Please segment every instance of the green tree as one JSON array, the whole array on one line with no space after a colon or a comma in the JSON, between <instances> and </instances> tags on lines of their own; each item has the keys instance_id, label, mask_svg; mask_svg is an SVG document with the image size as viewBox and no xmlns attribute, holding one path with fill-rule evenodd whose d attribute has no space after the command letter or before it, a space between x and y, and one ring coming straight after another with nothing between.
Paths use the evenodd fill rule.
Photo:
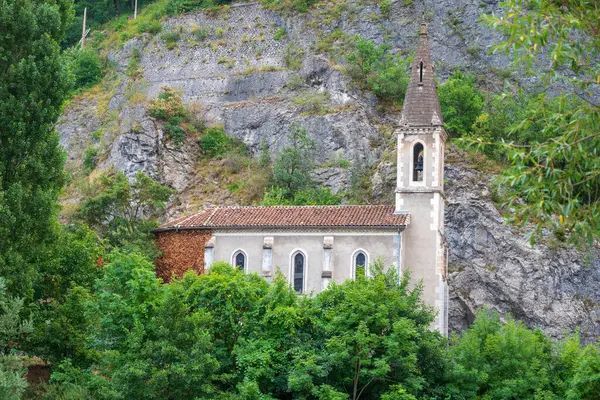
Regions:
<instances>
[{"instance_id":1,"label":"green tree","mask_svg":"<svg viewBox=\"0 0 600 400\"><path fill-rule=\"evenodd\" d=\"M361 37L356 37L355 42L355 51L347 56L348 65L348 73L362 86L371 91L382 100L401 104L404 100L409 78L407 71L410 58L402 58L389 52L390 45L377 45L372 41L367 40Z\"/></svg>"},{"instance_id":2,"label":"green tree","mask_svg":"<svg viewBox=\"0 0 600 400\"><path fill-rule=\"evenodd\" d=\"M475 85L475 77L467 75L457 70L453 74L438 90L441 109L444 120L444 124L449 133L455 136L461 136L469 132L473 124L481 113L484 107L484 98Z\"/></svg>"},{"instance_id":3,"label":"green tree","mask_svg":"<svg viewBox=\"0 0 600 400\"><path fill-rule=\"evenodd\" d=\"M0 3L0 106L0 244L0 270L7 281L9 293L30 299L33 294L33 283L40 279L36 268L47 260L48 248L56 238L57 199L64 180L63 173L64 157L55 128L55 124L61 112L61 106L69 92L71 84L68 73L62 64L59 44L70 15L70 0L35 1L31 0L7 0Z\"/></svg>"},{"instance_id":4,"label":"green tree","mask_svg":"<svg viewBox=\"0 0 600 400\"><path fill-rule=\"evenodd\" d=\"M98 83L102 77L102 64L99 56L96 50L88 48L82 49L78 47L67 49L64 54L67 66L72 74L73 74L75 89L86 88Z\"/></svg>"},{"instance_id":5,"label":"green tree","mask_svg":"<svg viewBox=\"0 0 600 400\"><path fill-rule=\"evenodd\" d=\"M308 137L305 129L299 125L292 125L290 134L291 146L284 149L277 157L273 167L273 172L271 184L275 187L281 188L283 197L287 199L293 199L296 193L302 190L308 189L312 182L311 173L313 167L312 158L312 152L315 147L314 141Z\"/></svg>"},{"instance_id":6,"label":"green tree","mask_svg":"<svg viewBox=\"0 0 600 400\"><path fill-rule=\"evenodd\" d=\"M313 348L299 354L295 360L290 375L290 389L302 393L314 393L325 385L350 399L387 397L392 398L425 398L436 395L436 385L444 372L443 343L440 334L429 329L434 317L430 308L420 300L421 286L410 289L409 276L405 274L400 280L392 267L386 273L380 260L370 264L371 278L346 281L342 284L333 284L325 291L319 293L309 305L310 332L313 338Z\"/></svg>"},{"instance_id":7,"label":"green tree","mask_svg":"<svg viewBox=\"0 0 600 400\"><path fill-rule=\"evenodd\" d=\"M8 400L19 400L21 399L25 389L28 385L25 379L25 370L20 359L9 352L14 345L17 341L23 340L25 335L33 330L31 321L23 320L20 315L23 311L23 299L11 297L8 293L5 279L0 278L0 398Z\"/></svg>"},{"instance_id":8,"label":"green tree","mask_svg":"<svg viewBox=\"0 0 600 400\"><path fill-rule=\"evenodd\" d=\"M600 85L600 35L594 33L599 31L600 10L594 1L509 0L503 3L504 16L484 16L483 20L507 38L494 49L513 53L515 66L525 75L536 75L545 87L563 90L554 98L544 95L538 97L535 106L538 112L522 121L511 130L517 135L524 135L535 125L546 139L523 146L509 140L494 143L507 153L510 165L500 178L500 183L511 189L506 192L507 206L515 210L513 221L522 224L530 222L536 226L531 236L533 241L545 228L565 234L575 242L586 239L590 242L600 236L600 157L595 156L600 146L600 107L597 96ZM557 104L557 109L548 105L552 103Z\"/></svg>"},{"instance_id":9,"label":"green tree","mask_svg":"<svg viewBox=\"0 0 600 400\"><path fill-rule=\"evenodd\" d=\"M298 206L303 205L337 205L341 204L341 196L332 193L328 188L320 187L296 192L292 200L288 199L284 196L283 189L276 187L272 187L267 191L266 191L261 205L266 206L289 205L294 205Z\"/></svg>"},{"instance_id":10,"label":"green tree","mask_svg":"<svg viewBox=\"0 0 600 400\"><path fill-rule=\"evenodd\" d=\"M535 398L545 393L553 393L551 366L553 362L551 342L541 332L527 329L522 323L509 319L505 324L501 323L499 314L485 310L478 313L475 323L450 349L451 358L455 364L449 386L459 394L459 398L483 398L498 399L521 398Z\"/></svg>"},{"instance_id":11,"label":"green tree","mask_svg":"<svg viewBox=\"0 0 600 400\"><path fill-rule=\"evenodd\" d=\"M175 191L158 183L141 171L138 171L134 180L131 184L129 179L121 172L111 176L103 175L98 183L95 195L83 201L78 212L80 218L98 231L113 246L140 250L151 257L155 255L155 250L149 233L157 226L156 219L163 211L166 203Z\"/></svg>"}]
</instances>

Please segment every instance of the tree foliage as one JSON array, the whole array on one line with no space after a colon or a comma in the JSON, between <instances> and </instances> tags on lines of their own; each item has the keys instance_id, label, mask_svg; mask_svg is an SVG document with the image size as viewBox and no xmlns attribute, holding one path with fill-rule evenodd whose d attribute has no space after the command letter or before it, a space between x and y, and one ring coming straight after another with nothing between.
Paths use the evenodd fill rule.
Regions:
<instances>
[{"instance_id":1,"label":"tree foliage","mask_svg":"<svg viewBox=\"0 0 600 400\"><path fill-rule=\"evenodd\" d=\"M165 209L165 204L175 191L158 183L141 171L138 171L134 181L130 182L124 173L120 172L111 176L105 175L101 176L95 189L96 193L82 202L77 216L95 229L115 247L140 249L150 256L154 255L154 249L150 235L151 230L156 227L156 218Z\"/></svg>"},{"instance_id":2,"label":"tree foliage","mask_svg":"<svg viewBox=\"0 0 600 400\"><path fill-rule=\"evenodd\" d=\"M595 399L600 381L600 352L596 345L581 346L577 334L560 343L511 319L502 324L499 314L486 310L479 312L472 327L449 344L430 326L435 316L420 298L420 285L414 286L406 274L399 279L393 267L385 270L379 260L370 265L370 276L333 285L315 296L298 297L285 277L278 273L271 284L255 274L246 274L222 262L215 263L207 274L200 275L190 272L180 279L165 285L155 278L152 265L142 255L114 252L85 306L89 326L87 340L91 363L64 360L53 374L53 382L64 387L72 387L94 399L164 398L191 399L222 399L245 398L270 399L296 398L315 399L514 399Z\"/></svg>"},{"instance_id":3,"label":"tree foliage","mask_svg":"<svg viewBox=\"0 0 600 400\"><path fill-rule=\"evenodd\" d=\"M243 273L226 264L215 263L208 274L199 276L190 272L183 279L162 286L154 276L152 265L139 256L119 253L113 256L96 288L97 298L89 303L90 314L95 315L95 329L89 340L99 356L98 361L88 369L77 368L70 362L63 363L54 379L58 381L83 383L94 396L102 399L151 398L260 398L267 399L295 397L328 399L335 398L369 398L381 393L396 394L402 391L415 395L426 395L435 391L427 382L439 374L443 345L439 335L427 329L434 316L419 298L420 289L410 289L407 275L399 281L393 269L385 273L379 264L372 266L373 277L337 285L313 298L299 298L280 274L270 285L257 275Z\"/></svg>"},{"instance_id":4,"label":"tree foliage","mask_svg":"<svg viewBox=\"0 0 600 400\"><path fill-rule=\"evenodd\" d=\"M481 113L484 107L484 97L476 87L474 77L463 73L457 69L453 74L444 84L439 87L438 91L441 109L444 120L444 124L448 132L454 136L461 136L469 132L473 124Z\"/></svg>"},{"instance_id":5,"label":"tree foliage","mask_svg":"<svg viewBox=\"0 0 600 400\"><path fill-rule=\"evenodd\" d=\"M46 261L48 248L55 238L57 206L56 201L63 182L64 155L54 126L60 114L62 104L69 92L71 83L67 72L62 63L59 44L69 18L70 2L66 0L37 1L27 0L7 0L0 3L0 241L0 270L7 281L9 293L30 299L33 294L33 284L39 278L36 266Z\"/></svg>"},{"instance_id":6,"label":"tree foliage","mask_svg":"<svg viewBox=\"0 0 600 400\"><path fill-rule=\"evenodd\" d=\"M80 89L92 86L101 80L103 71L102 67L102 63L96 50L88 48L82 49L78 47L73 47L64 52L67 67L73 76L75 89Z\"/></svg>"},{"instance_id":7,"label":"tree foliage","mask_svg":"<svg viewBox=\"0 0 600 400\"><path fill-rule=\"evenodd\" d=\"M361 37L356 37L355 42L355 48L354 52L347 56L348 65L348 73L362 86L371 91L382 100L401 104L404 100L409 78L407 71L411 59L392 54L389 50L390 45L377 45L372 41L367 40Z\"/></svg>"},{"instance_id":8,"label":"tree foliage","mask_svg":"<svg viewBox=\"0 0 600 400\"><path fill-rule=\"evenodd\" d=\"M27 384L24 376L25 370L20 359L11 353L11 348L15 346L15 343L25 339L25 334L32 332L32 324L30 320L23 320L20 314L23 312L23 299L11 297L8 293L5 278L0 278L0 398L8 400L17 400L21 399Z\"/></svg>"},{"instance_id":9,"label":"tree foliage","mask_svg":"<svg viewBox=\"0 0 600 400\"><path fill-rule=\"evenodd\" d=\"M284 198L289 200L293 199L297 192L308 189L313 181L310 173L313 167L312 156L311 152L315 149L315 142L308 137L305 129L299 125L293 125L291 128L290 137L291 145L283 150L278 156L273 166L272 186L279 187Z\"/></svg>"},{"instance_id":10,"label":"tree foliage","mask_svg":"<svg viewBox=\"0 0 600 400\"><path fill-rule=\"evenodd\" d=\"M540 130L542 140L522 146L510 139L494 143L504 149L511 164L500 178L500 183L508 188L506 206L516 211L512 221L523 224L531 221L535 226L531 236L534 240L547 228L576 242L584 239L590 242L600 236L600 158L596 155L600 147L600 106L598 102L600 87L600 24L600 10L595 1L509 0L503 3L504 16L484 16L484 21L508 38L496 47L495 51L513 52L515 66L526 75L537 75L540 82L546 87L560 92L557 96L541 95L536 99L535 112L520 121L511 131L516 135L526 135L531 129Z\"/></svg>"}]
</instances>

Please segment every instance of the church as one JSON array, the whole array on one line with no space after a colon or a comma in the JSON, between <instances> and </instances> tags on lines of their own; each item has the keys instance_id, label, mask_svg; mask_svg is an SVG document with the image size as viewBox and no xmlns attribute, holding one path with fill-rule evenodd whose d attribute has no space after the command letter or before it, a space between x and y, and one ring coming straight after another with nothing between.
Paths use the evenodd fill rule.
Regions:
<instances>
[{"instance_id":1,"label":"church","mask_svg":"<svg viewBox=\"0 0 600 400\"><path fill-rule=\"evenodd\" d=\"M395 205L285 206L230 207L215 207L168 222L155 230L157 245L163 252L156 265L157 274L166 279L192 269L201 272L208 271L214 261L226 261L247 273L257 273L269 281L278 268L298 293L317 293L326 289L330 282L351 279L362 273L369 274L369 265L377 258L400 273L410 269L413 281L423 280L423 300L437 311L435 327L446 336L448 327L447 249L444 238L444 153L446 137L435 81L434 68L430 55L426 25L420 27L418 47L410 69L410 77L400 121L396 128L397 142L397 183L395 193Z\"/></svg>"}]
</instances>

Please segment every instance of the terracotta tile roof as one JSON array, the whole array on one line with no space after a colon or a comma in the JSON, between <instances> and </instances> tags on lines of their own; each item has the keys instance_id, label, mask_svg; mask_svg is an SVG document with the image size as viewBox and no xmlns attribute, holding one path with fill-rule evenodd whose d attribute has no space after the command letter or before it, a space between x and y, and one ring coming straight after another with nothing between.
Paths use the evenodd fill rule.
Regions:
<instances>
[{"instance_id":1,"label":"terracotta tile roof","mask_svg":"<svg viewBox=\"0 0 600 400\"><path fill-rule=\"evenodd\" d=\"M210 208L195 214L177 219L160 226L156 231L179 229L243 228L262 227L284 228L289 227L391 227L408 225L410 218L408 214L394 214L394 205L360 205L354 206L345 205L341 206L281 206L239 207L218 207Z\"/></svg>"}]
</instances>

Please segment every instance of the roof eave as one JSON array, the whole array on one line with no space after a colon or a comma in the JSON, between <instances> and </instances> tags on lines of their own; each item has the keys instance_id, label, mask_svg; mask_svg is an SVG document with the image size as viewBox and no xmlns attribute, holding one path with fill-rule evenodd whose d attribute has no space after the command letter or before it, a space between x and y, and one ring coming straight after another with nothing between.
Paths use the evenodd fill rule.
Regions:
<instances>
[{"instance_id":1,"label":"roof eave","mask_svg":"<svg viewBox=\"0 0 600 400\"><path fill-rule=\"evenodd\" d=\"M257 229L263 230L268 229L350 229L360 228L363 229L398 229L400 232L404 230L408 224L404 224L400 225L346 225L342 226L338 225L330 226L318 226L298 225L276 226L257 225L241 226L189 226L183 227L181 226L158 228L152 231L154 233L159 233L171 231L198 230L211 230L234 229L248 230Z\"/></svg>"}]
</instances>

